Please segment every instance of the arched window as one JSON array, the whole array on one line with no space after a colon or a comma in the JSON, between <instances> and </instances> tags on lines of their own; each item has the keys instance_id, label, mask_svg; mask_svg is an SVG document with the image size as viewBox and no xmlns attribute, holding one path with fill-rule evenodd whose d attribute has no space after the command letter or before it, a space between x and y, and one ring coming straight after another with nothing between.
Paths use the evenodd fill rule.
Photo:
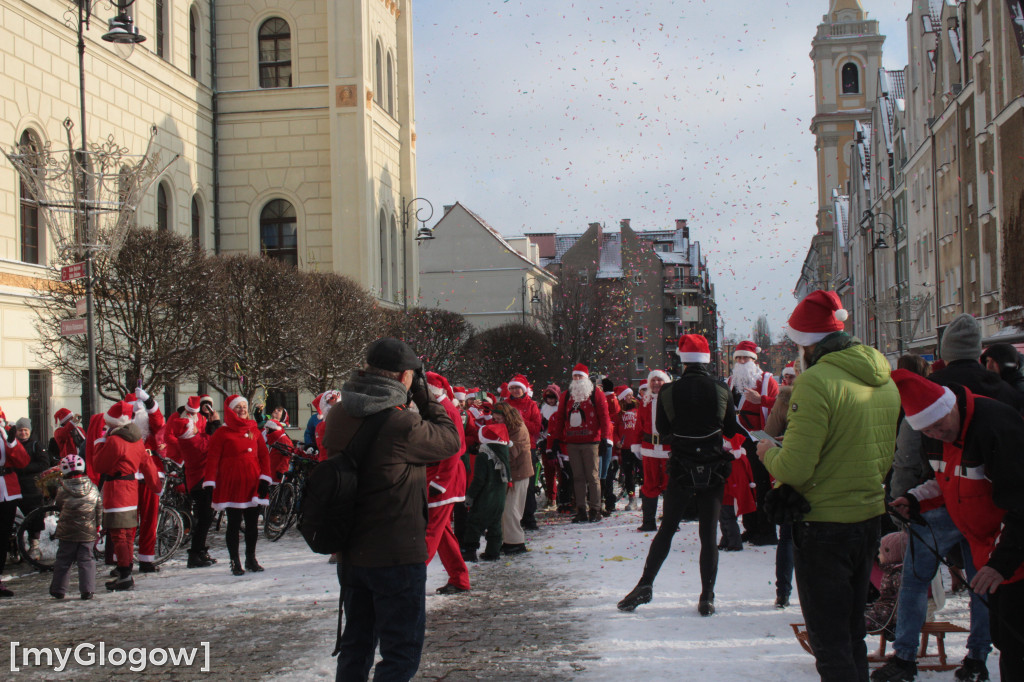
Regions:
<instances>
[{"instance_id":1,"label":"arched window","mask_svg":"<svg viewBox=\"0 0 1024 682\"><path fill-rule=\"evenodd\" d=\"M23 179L19 178L20 214L21 223L20 240L21 245L20 258L22 262L38 264L40 260L40 219L38 203L29 186ZM21 153L37 153L42 149L39 140L31 131L25 130L20 139Z\"/></svg>"},{"instance_id":2,"label":"arched window","mask_svg":"<svg viewBox=\"0 0 1024 682\"><path fill-rule=\"evenodd\" d=\"M167 37L167 28L168 24L167 15L167 0L155 0L156 29L155 44L156 55L167 60L169 53L167 46L168 42Z\"/></svg>"},{"instance_id":3,"label":"arched window","mask_svg":"<svg viewBox=\"0 0 1024 682\"><path fill-rule=\"evenodd\" d=\"M259 64L259 84L261 88L292 87L292 68L290 42L290 29L286 21L277 17L273 17L264 21L259 30L258 42Z\"/></svg>"},{"instance_id":4,"label":"arched window","mask_svg":"<svg viewBox=\"0 0 1024 682\"><path fill-rule=\"evenodd\" d=\"M198 249L202 247L202 214L198 195L193 195L191 203L191 235L194 246Z\"/></svg>"},{"instance_id":5,"label":"arched window","mask_svg":"<svg viewBox=\"0 0 1024 682\"><path fill-rule=\"evenodd\" d=\"M405 280L403 277L402 267L404 259L404 246L400 237L396 222L396 218L393 214L390 219L391 250L392 256L391 262L392 266L392 277L393 287L397 293L402 286L401 295L405 297L406 293L404 290Z\"/></svg>"},{"instance_id":6,"label":"arched window","mask_svg":"<svg viewBox=\"0 0 1024 682\"><path fill-rule=\"evenodd\" d=\"M859 68L854 62L848 62L843 65L841 73L842 89L842 94L860 94L859 79Z\"/></svg>"},{"instance_id":7,"label":"arched window","mask_svg":"<svg viewBox=\"0 0 1024 682\"><path fill-rule=\"evenodd\" d=\"M387 58L387 69L386 73L387 77L386 89L387 95L386 101L387 111L390 115L394 116L395 112L394 105L394 72L393 59L391 53L388 51Z\"/></svg>"},{"instance_id":8,"label":"arched window","mask_svg":"<svg viewBox=\"0 0 1024 682\"><path fill-rule=\"evenodd\" d=\"M282 199L276 199L269 202L263 209L260 216L261 253L267 257L274 258L294 266L298 266L297 249L297 221L295 209L291 203Z\"/></svg>"},{"instance_id":9,"label":"arched window","mask_svg":"<svg viewBox=\"0 0 1024 682\"><path fill-rule=\"evenodd\" d=\"M168 198L168 192L164 183L160 183L157 188L157 227L158 231L169 231L171 223L170 206Z\"/></svg>"},{"instance_id":10,"label":"arched window","mask_svg":"<svg viewBox=\"0 0 1024 682\"><path fill-rule=\"evenodd\" d=\"M199 80L200 54L198 28L199 22L197 14L197 9L193 6L189 12L189 23L188 27L189 45L189 75L193 78Z\"/></svg>"},{"instance_id":11,"label":"arched window","mask_svg":"<svg viewBox=\"0 0 1024 682\"><path fill-rule=\"evenodd\" d=\"M380 297L388 300L391 296L390 277L389 239L387 217L382 208L379 214L379 243L380 261L379 265L380 269Z\"/></svg>"},{"instance_id":12,"label":"arched window","mask_svg":"<svg viewBox=\"0 0 1024 682\"><path fill-rule=\"evenodd\" d=\"M378 40L375 45L375 62L374 97L375 101L378 105L382 105L383 101L382 92L383 88L382 65L382 50L380 41Z\"/></svg>"}]
</instances>

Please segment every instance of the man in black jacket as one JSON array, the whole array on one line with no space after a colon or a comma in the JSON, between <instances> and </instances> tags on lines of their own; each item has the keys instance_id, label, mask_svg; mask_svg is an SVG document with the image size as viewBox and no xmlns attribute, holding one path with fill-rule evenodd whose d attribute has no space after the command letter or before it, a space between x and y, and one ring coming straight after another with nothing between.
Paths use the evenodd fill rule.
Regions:
<instances>
[{"instance_id":1,"label":"man in black jacket","mask_svg":"<svg viewBox=\"0 0 1024 682\"><path fill-rule=\"evenodd\" d=\"M410 680L418 669L425 632L425 609L427 498L425 465L442 461L460 450L458 431L442 405L430 399L420 360L406 343L386 337L368 347L365 369L355 371L343 387L341 399L326 416L323 444L329 456L344 451L363 424L377 427L376 434L359 434L361 441L370 444L360 465L354 525L338 566L346 624L338 642L337 681L368 680L378 642L383 660L377 665L375 679ZM411 401L419 411L408 409Z\"/></svg>"},{"instance_id":2,"label":"man in black jacket","mask_svg":"<svg viewBox=\"0 0 1024 682\"><path fill-rule=\"evenodd\" d=\"M701 551L699 560L702 588L697 610L703 617L714 614L714 592L718 563L717 532L725 481L730 474L732 457L723 452L723 436L731 437L740 432L729 388L709 374L707 365L710 361L709 345L702 335L682 335L677 352L685 367L681 379L661 387L655 421L659 434L670 434L671 453L667 467L669 482L664 494L663 520L652 542L641 579L635 588L617 604L620 610L632 611L639 605L650 602L653 596L653 582L670 549L672 538L691 500L695 500L698 512Z\"/></svg>"}]
</instances>

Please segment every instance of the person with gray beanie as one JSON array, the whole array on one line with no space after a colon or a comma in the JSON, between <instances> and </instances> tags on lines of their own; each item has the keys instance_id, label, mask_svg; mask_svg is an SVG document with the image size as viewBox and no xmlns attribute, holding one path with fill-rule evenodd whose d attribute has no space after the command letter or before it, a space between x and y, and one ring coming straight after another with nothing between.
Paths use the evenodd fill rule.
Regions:
<instances>
[{"instance_id":1,"label":"person with gray beanie","mask_svg":"<svg viewBox=\"0 0 1024 682\"><path fill-rule=\"evenodd\" d=\"M940 385L959 384L968 387L973 393L998 400L1012 406L1020 413L1024 408L1024 396L1014 389L997 374L988 370L981 364L982 348L982 332L980 323L970 314L962 314L952 320L946 328L941 341L939 351L941 359L946 363L946 367L933 373L929 378Z\"/></svg>"},{"instance_id":2,"label":"person with gray beanie","mask_svg":"<svg viewBox=\"0 0 1024 682\"><path fill-rule=\"evenodd\" d=\"M23 417L15 422L15 436L29 455L30 461L28 465L16 471L23 496L18 501L18 506L26 517L30 512L43 505L42 493L38 488L35 482L36 477L50 466L50 460L48 454L40 445L37 439L32 436L32 425L30 419ZM43 527L42 518L29 529L29 553L35 559L41 557L39 546L39 538Z\"/></svg>"}]
</instances>

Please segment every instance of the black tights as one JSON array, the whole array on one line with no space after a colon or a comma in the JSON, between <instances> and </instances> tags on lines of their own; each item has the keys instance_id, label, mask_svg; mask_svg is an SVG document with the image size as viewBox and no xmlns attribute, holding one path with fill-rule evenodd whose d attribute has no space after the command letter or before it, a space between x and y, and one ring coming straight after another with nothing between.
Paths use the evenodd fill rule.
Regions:
<instances>
[{"instance_id":1,"label":"black tights","mask_svg":"<svg viewBox=\"0 0 1024 682\"><path fill-rule=\"evenodd\" d=\"M233 508L227 508L227 526L225 538L225 542L232 560L238 560L239 554L239 535L240 527L244 517L246 558L255 558L255 550L258 537L258 528L259 506L241 509Z\"/></svg>"},{"instance_id":2,"label":"black tights","mask_svg":"<svg viewBox=\"0 0 1024 682\"><path fill-rule=\"evenodd\" d=\"M678 479L673 478L664 494L663 518L651 545L640 584L652 585L670 549L672 538L685 515L686 509L694 497L697 505L701 548L699 563L702 586L702 596L713 596L718 565L717 531L724 488L724 484L703 488L685 487L679 484Z\"/></svg>"},{"instance_id":3,"label":"black tights","mask_svg":"<svg viewBox=\"0 0 1024 682\"><path fill-rule=\"evenodd\" d=\"M209 529L212 523L214 512L211 505L212 495L212 488L204 488L198 485L189 492L193 505L194 524L192 531L191 551L197 553L207 550L207 539ZM236 553L238 544L236 527L235 543Z\"/></svg>"}]
</instances>

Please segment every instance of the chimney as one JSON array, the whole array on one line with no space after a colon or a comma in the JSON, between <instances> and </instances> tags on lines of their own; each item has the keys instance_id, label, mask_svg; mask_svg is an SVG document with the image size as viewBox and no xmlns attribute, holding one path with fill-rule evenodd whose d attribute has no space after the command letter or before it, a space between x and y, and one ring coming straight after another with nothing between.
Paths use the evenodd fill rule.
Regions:
<instances>
[{"instance_id":1,"label":"chimney","mask_svg":"<svg viewBox=\"0 0 1024 682\"><path fill-rule=\"evenodd\" d=\"M686 219L675 219L676 226L676 230L681 231L683 239L689 239L689 232Z\"/></svg>"}]
</instances>

